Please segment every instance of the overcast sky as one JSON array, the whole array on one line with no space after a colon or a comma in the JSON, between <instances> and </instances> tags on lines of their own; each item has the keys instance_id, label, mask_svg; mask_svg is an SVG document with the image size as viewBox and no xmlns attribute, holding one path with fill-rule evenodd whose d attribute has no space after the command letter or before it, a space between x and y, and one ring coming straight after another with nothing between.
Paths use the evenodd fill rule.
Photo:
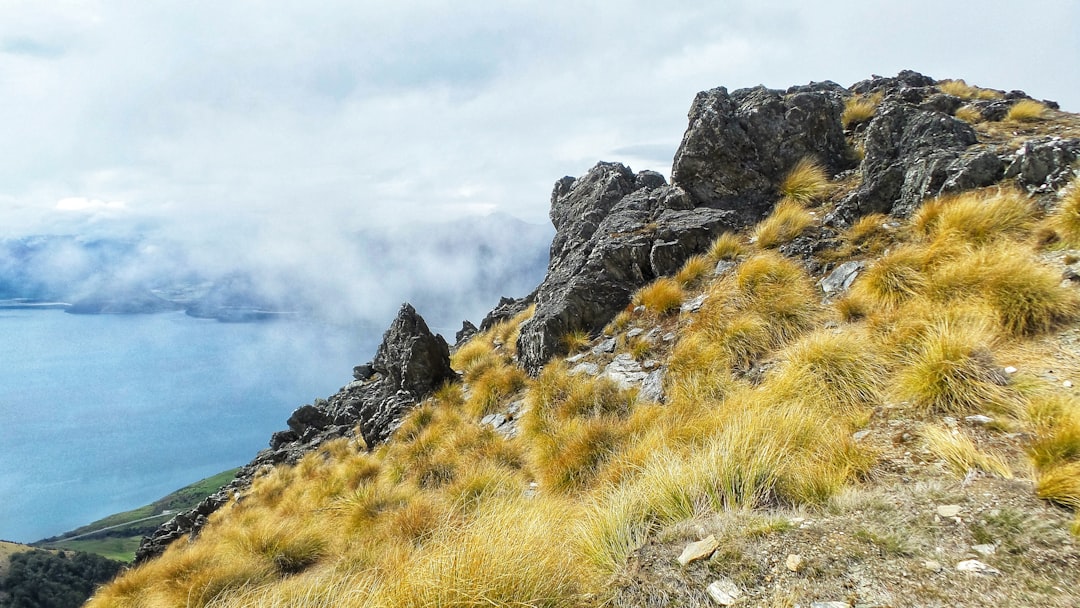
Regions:
<instances>
[{"instance_id":1,"label":"overcast sky","mask_svg":"<svg viewBox=\"0 0 1080 608\"><path fill-rule=\"evenodd\" d=\"M668 172L695 92L714 87L785 86L829 79L847 86L874 73L888 76L908 67L937 78L960 77L980 86L1022 90L1079 112L1080 4L1074 0L847 2L769 1L484 1L68 0L0 0L0 236L38 232L86 233L158 229L211 243L237 233L274 239L418 218L441 219L500 210L531 222L546 223L551 184L562 175L580 175L600 159Z\"/></svg>"}]
</instances>

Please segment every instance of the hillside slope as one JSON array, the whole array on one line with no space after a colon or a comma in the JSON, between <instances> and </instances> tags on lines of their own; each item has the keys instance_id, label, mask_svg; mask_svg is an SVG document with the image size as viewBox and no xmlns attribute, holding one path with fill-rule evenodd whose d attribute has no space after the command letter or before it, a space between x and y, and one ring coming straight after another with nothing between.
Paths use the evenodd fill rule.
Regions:
<instances>
[{"instance_id":1,"label":"hillside slope","mask_svg":"<svg viewBox=\"0 0 1080 608\"><path fill-rule=\"evenodd\" d=\"M824 82L782 91L714 89L697 95L669 185L661 176L608 163L556 183L551 206L556 232L547 278L530 297L502 303L476 334L448 354L411 307L404 307L376 356L339 395L299 409L238 483L185 519L198 525L169 527L151 556L96 595L89 606L821 606L1074 606L1080 603L1080 368L1080 295L1074 281L1080 261L1080 119L1018 92L993 91L907 72L846 87Z\"/></svg>"}]
</instances>

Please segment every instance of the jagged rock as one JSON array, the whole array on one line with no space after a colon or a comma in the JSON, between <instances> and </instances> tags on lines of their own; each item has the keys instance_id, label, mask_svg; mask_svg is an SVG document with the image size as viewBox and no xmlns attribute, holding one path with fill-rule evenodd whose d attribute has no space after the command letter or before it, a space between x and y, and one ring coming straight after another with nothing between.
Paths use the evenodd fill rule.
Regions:
<instances>
[{"instance_id":1,"label":"jagged rock","mask_svg":"<svg viewBox=\"0 0 1080 608\"><path fill-rule=\"evenodd\" d=\"M699 311L708 297L708 294L700 294L700 295L682 304L680 308L680 313L690 313Z\"/></svg>"},{"instance_id":2,"label":"jagged rock","mask_svg":"<svg viewBox=\"0 0 1080 608\"><path fill-rule=\"evenodd\" d=\"M956 569L959 571L988 575L998 575L1002 573L1000 571L978 560L972 559L961 561L956 565Z\"/></svg>"},{"instance_id":3,"label":"jagged rock","mask_svg":"<svg viewBox=\"0 0 1080 608\"><path fill-rule=\"evenodd\" d=\"M1080 139L1064 139L1053 137L1032 139L1025 142L1015 153L1008 167L1003 173L1006 178L1016 178L1019 184L1032 191L1047 192L1055 191L1069 182L1073 176L1073 166L1080 154Z\"/></svg>"},{"instance_id":4,"label":"jagged rock","mask_svg":"<svg viewBox=\"0 0 1080 608\"><path fill-rule=\"evenodd\" d=\"M672 172L672 181L691 195L696 204L736 211L745 222L755 222L768 212L776 198L777 184L801 158L810 157L822 162L833 175L854 165L843 132L840 119L847 93L835 83L820 83L803 87L795 87L786 92L759 87L738 90L731 94L723 87L698 93L689 111L689 126L675 157Z\"/></svg>"},{"instance_id":5,"label":"jagged rock","mask_svg":"<svg viewBox=\"0 0 1080 608\"><path fill-rule=\"evenodd\" d=\"M490 329L499 323L510 319L524 311L534 302L535 294L531 294L523 298L513 299L515 298L502 297L498 305L482 320L479 331L483 332Z\"/></svg>"},{"instance_id":6,"label":"jagged rock","mask_svg":"<svg viewBox=\"0 0 1080 608\"><path fill-rule=\"evenodd\" d=\"M887 77L875 76L870 79L864 80L854 84L848 89L853 93L862 95L874 93L879 91L885 93L898 91L904 89L916 89L935 86L936 81L932 78L911 70L903 70L895 77Z\"/></svg>"},{"instance_id":7,"label":"jagged rock","mask_svg":"<svg viewBox=\"0 0 1080 608\"><path fill-rule=\"evenodd\" d=\"M518 343L519 358L529 373L537 373L544 363L560 350L563 336L572 331L599 332L616 313L626 307L634 291L657 277L674 271L691 255L705 249L722 230L733 228L734 212L704 208L693 208L686 193L678 188L662 184L659 174L645 173L636 175L623 164L600 162L581 178L564 178L556 183L552 194L551 219L556 229L547 276L535 293L537 309L533 317L523 325Z\"/></svg>"},{"instance_id":8,"label":"jagged rock","mask_svg":"<svg viewBox=\"0 0 1080 608\"><path fill-rule=\"evenodd\" d=\"M373 361L365 366L357 366L354 375L364 377L349 384L327 400L318 399L314 405L305 405L295 410L288 420L289 430L274 433L270 441L270 448L259 453L254 460L240 470L234 480L191 510L177 515L143 540L136 554L136 561L141 562L160 554L172 542L185 534L197 534L209 515L228 502L233 495L249 487L256 476L276 464L294 463L329 440L353 435L358 429L369 449L384 441L396 427L406 411L443 383L457 377L449 363L449 349L443 337L431 333L425 322L410 304L404 304L385 334Z\"/></svg>"},{"instance_id":9,"label":"jagged rock","mask_svg":"<svg viewBox=\"0 0 1080 608\"><path fill-rule=\"evenodd\" d=\"M370 362L362 365L355 366L353 370L353 376L356 381L364 381L369 379L375 375L375 371Z\"/></svg>"},{"instance_id":10,"label":"jagged rock","mask_svg":"<svg viewBox=\"0 0 1080 608\"><path fill-rule=\"evenodd\" d=\"M650 371L642 382L638 396L640 400L662 403L666 400L663 387L666 368L661 368ZM649 369L651 362L654 366L656 362L647 361L641 366L645 369Z\"/></svg>"},{"instance_id":11,"label":"jagged rock","mask_svg":"<svg viewBox=\"0 0 1080 608\"><path fill-rule=\"evenodd\" d=\"M792 572L799 572L805 568L805 560L801 555L795 554L789 554L785 561L785 565L788 570Z\"/></svg>"},{"instance_id":12,"label":"jagged rock","mask_svg":"<svg viewBox=\"0 0 1080 608\"><path fill-rule=\"evenodd\" d=\"M459 346L463 344L473 336L478 333L478 329L474 324L467 320L463 320L462 327L455 335L455 345Z\"/></svg>"},{"instance_id":13,"label":"jagged rock","mask_svg":"<svg viewBox=\"0 0 1080 608\"><path fill-rule=\"evenodd\" d=\"M600 355L614 352L616 345L616 338L606 338L591 349L591 353L595 355Z\"/></svg>"}]
</instances>

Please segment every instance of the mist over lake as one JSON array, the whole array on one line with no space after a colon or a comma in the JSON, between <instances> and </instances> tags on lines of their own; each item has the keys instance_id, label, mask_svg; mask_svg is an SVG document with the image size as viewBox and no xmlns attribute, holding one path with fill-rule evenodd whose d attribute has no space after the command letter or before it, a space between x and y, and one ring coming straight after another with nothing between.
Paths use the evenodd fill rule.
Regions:
<instances>
[{"instance_id":1,"label":"mist over lake","mask_svg":"<svg viewBox=\"0 0 1080 608\"><path fill-rule=\"evenodd\" d=\"M302 321L232 324L196 319L177 313L146 315L70 315L58 310L1 310L0 315L0 519L0 539L29 542L69 530L109 514L137 507L201 478L247 463L266 444L271 432L282 429L293 408L331 394L351 380L352 366L370 359L382 334L371 327L330 325Z\"/></svg>"}]
</instances>

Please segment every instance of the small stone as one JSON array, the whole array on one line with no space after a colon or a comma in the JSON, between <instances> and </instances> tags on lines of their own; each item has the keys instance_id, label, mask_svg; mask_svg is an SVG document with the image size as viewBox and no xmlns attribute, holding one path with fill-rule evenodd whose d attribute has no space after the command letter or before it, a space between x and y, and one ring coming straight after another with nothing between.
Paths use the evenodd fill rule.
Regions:
<instances>
[{"instance_id":1,"label":"small stone","mask_svg":"<svg viewBox=\"0 0 1080 608\"><path fill-rule=\"evenodd\" d=\"M797 554L791 554L787 556L785 563L787 569L793 572L800 572L805 566L805 559L801 556Z\"/></svg>"},{"instance_id":2,"label":"small stone","mask_svg":"<svg viewBox=\"0 0 1080 608\"><path fill-rule=\"evenodd\" d=\"M1073 384L1070 380L1064 380L1062 384L1064 388L1072 388Z\"/></svg>"},{"instance_id":3,"label":"small stone","mask_svg":"<svg viewBox=\"0 0 1080 608\"><path fill-rule=\"evenodd\" d=\"M984 425L988 424L993 421L993 418L983 415L972 415L964 418L965 422L972 424L980 425Z\"/></svg>"},{"instance_id":4,"label":"small stone","mask_svg":"<svg viewBox=\"0 0 1080 608\"><path fill-rule=\"evenodd\" d=\"M626 333L626 338L634 338L644 333L644 329L640 328L633 328Z\"/></svg>"},{"instance_id":5,"label":"small stone","mask_svg":"<svg viewBox=\"0 0 1080 608\"><path fill-rule=\"evenodd\" d=\"M727 260L720 260L717 264L713 272L714 276L721 276L726 274L732 270L738 265L735 261Z\"/></svg>"},{"instance_id":6,"label":"small stone","mask_svg":"<svg viewBox=\"0 0 1080 608\"><path fill-rule=\"evenodd\" d=\"M600 370L599 366L597 364L589 362L584 362L579 364L570 370L570 375L586 374L591 376L595 376L599 374Z\"/></svg>"},{"instance_id":7,"label":"small stone","mask_svg":"<svg viewBox=\"0 0 1080 608\"><path fill-rule=\"evenodd\" d=\"M699 311L707 298L707 294L702 294L685 303L680 308L681 313L690 313Z\"/></svg>"},{"instance_id":8,"label":"small stone","mask_svg":"<svg viewBox=\"0 0 1080 608\"><path fill-rule=\"evenodd\" d=\"M609 338L602 341L593 348L591 352L595 355L599 355L614 352L616 345L616 338Z\"/></svg>"},{"instance_id":9,"label":"small stone","mask_svg":"<svg viewBox=\"0 0 1080 608\"><path fill-rule=\"evenodd\" d=\"M1008 366L1003 369L1004 373L1011 375L1011 374L1015 374L1018 370L1016 367L1012 366Z\"/></svg>"},{"instance_id":10,"label":"small stone","mask_svg":"<svg viewBox=\"0 0 1080 608\"><path fill-rule=\"evenodd\" d=\"M993 544L980 544L978 545L972 545L972 550L981 555L986 556L994 555L996 552L996 546Z\"/></svg>"},{"instance_id":11,"label":"small stone","mask_svg":"<svg viewBox=\"0 0 1080 608\"><path fill-rule=\"evenodd\" d=\"M725 578L713 582L707 587L706 591L709 597L720 606L728 606L733 604L742 596L742 592L732 580Z\"/></svg>"},{"instance_id":12,"label":"small stone","mask_svg":"<svg viewBox=\"0 0 1080 608\"><path fill-rule=\"evenodd\" d=\"M586 356L585 353L581 353L571 356L570 356L565 359L566 363L570 364L574 364L582 360Z\"/></svg>"},{"instance_id":13,"label":"small stone","mask_svg":"<svg viewBox=\"0 0 1080 608\"><path fill-rule=\"evenodd\" d=\"M932 560L927 560L922 563L924 568L933 572L940 572L943 567L939 562Z\"/></svg>"},{"instance_id":14,"label":"small stone","mask_svg":"<svg viewBox=\"0 0 1080 608\"><path fill-rule=\"evenodd\" d=\"M971 559L962 561L955 566L958 571L970 572L979 574L994 575L1000 574L1000 571L978 560Z\"/></svg>"},{"instance_id":15,"label":"small stone","mask_svg":"<svg viewBox=\"0 0 1080 608\"><path fill-rule=\"evenodd\" d=\"M835 601L826 601L824 602L811 602L810 608L850 608L850 606L847 602Z\"/></svg>"},{"instance_id":16,"label":"small stone","mask_svg":"<svg viewBox=\"0 0 1080 608\"><path fill-rule=\"evenodd\" d=\"M670 342L674 340L675 340L676 336L674 333L670 332L663 335L662 340L666 342Z\"/></svg>"},{"instance_id":17,"label":"small stone","mask_svg":"<svg viewBox=\"0 0 1080 608\"><path fill-rule=\"evenodd\" d=\"M946 416L942 419L945 424L951 428L955 428L958 423L957 419L951 416Z\"/></svg>"},{"instance_id":18,"label":"small stone","mask_svg":"<svg viewBox=\"0 0 1080 608\"><path fill-rule=\"evenodd\" d=\"M852 437L853 441L858 442L870 435L871 431L869 430L862 430L853 434Z\"/></svg>"},{"instance_id":19,"label":"small stone","mask_svg":"<svg viewBox=\"0 0 1080 608\"><path fill-rule=\"evenodd\" d=\"M681 565L685 566L691 562L709 557L717 549L719 543L713 534L704 539L696 542L691 543L686 546L677 560Z\"/></svg>"},{"instance_id":20,"label":"small stone","mask_svg":"<svg viewBox=\"0 0 1080 608\"><path fill-rule=\"evenodd\" d=\"M947 518L956 517L962 511L962 507L958 505L942 505L937 508L937 514L942 517Z\"/></svg>"}]
</instances>

